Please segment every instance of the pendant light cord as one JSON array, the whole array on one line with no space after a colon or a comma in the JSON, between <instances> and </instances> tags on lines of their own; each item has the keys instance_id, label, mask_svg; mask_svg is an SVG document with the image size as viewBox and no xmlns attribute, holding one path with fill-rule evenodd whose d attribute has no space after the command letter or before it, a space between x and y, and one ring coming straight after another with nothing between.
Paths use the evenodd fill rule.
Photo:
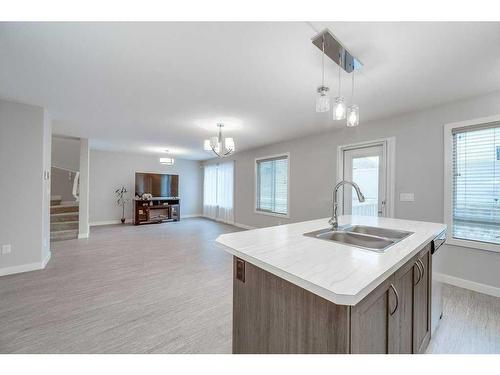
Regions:
<instances>
[{"instance_id":1,"label":"pendant light cord","mask_svg":"<svg viewBox=\"0 0 500 375\"><path fill-rule=\"evenodd\" d=\"M351 101L353 105L354 102L354 78L355 72L353 69L352 74L352 84Z\"/></svg>"},{"instance_id":2,"label":"pendant light cord","mask_svg":"<svg viewBox=\"0 0 500 375\"><path fill-rule=\"evenodd\" d=\"M341 96L341 68L339 64L338 75L338 96Z\"/></svg>"},{"instance_id":3,"label":"pendant light cord","mask_svg":"<svg viewBox=\"0 0 500 375\"><path fill-rule=\"evenodd\" d=\"M325 42L324 40L324 36L323 34L322 41L322 87L324 87L325 73L324 58L325 54L325 50L324 46Z\"/></svg>"}]
</instances>

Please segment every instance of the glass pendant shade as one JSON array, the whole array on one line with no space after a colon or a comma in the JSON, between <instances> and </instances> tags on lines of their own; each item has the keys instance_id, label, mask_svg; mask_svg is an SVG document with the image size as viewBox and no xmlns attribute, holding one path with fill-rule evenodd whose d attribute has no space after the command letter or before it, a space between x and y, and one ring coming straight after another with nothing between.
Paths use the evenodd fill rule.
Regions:
<instances>
[{"instance_id":1,"label":"glass pendant shade","mask_svg":"<svg viewBox=\"0 0 500 375\"><path fill-rule=\"evenodd\" d=\"M327 93L329 90L329 88L324 86L320 86L317 90L318 95L316 98L316 112L326 112L330 110L330 99Z\"/></svg>"},{"instance_id":2,"label":"glass pendant shade","mask_svg":"<svg viewBox=\"0 0 500 375\"><path fill-rule=\"evenodd\" d=\"M348 107L347 114L347 126L350 127L354 127L359 125L359 107L356 105L351 105Z\"/></svg>"},{"instance_id":3,"label":"glass pendant shade","mask_svg":"<svg viewBox=\"0 0 500 375\"><path fill-rule=\"evenodd\" d=\"M346 118L346 107L345 100L343 96L339 96L335 98L335 102L333 110L333 118L336 120L342 120Z\"/></svg>"},{"instance_id":4,"label":"glass pendant shade","mask_svg":"<svg viewBox=\"0 0 500 375\"><path fill-rule=\"evenodd\" d=\"M225 148L225 152L232 151L236 150L235 149L235 145L234 140L232 137L226 137L224 141Z\"/></svg>"},{"instance_id":5,"label":"glass pendant shade","mask_svg":"<svg viewBox=\"0 0 500 375\"><path fill-rule=\"evenodd\" d=\"M162 164L169 165L174 165L175 161L175 159L170 157L164 157L160 158L160 160L161 165Z\"/></svg>"},{"instance_id":6,"label":"glass pendant shade","mask_svg":"<svg viewBox=\"0 0 500 375\"><path fill-rule=\"evenodd\" d=\"M210 140L209 139L205 139L204 142L204 150L207 151L212 151L210 144Z\"/></svg>"}]
</instances>

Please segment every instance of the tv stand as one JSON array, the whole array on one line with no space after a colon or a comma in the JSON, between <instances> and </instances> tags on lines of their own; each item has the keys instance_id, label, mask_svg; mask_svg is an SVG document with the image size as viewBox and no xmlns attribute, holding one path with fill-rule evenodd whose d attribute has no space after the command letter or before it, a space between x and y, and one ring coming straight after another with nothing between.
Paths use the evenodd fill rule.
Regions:
<instances>
[{"instance_id":1,"label":"tv stand","mask_svg":"<svg viewBox=\"0 0 500 375\"><path fill-rule=\"evenodd\" d=\"M153 198L149 200L145 200L134 198L134 225L159 223L169 221L180 221L180 199L176 197L171 198Z\"/></svg>"}]
</instances>

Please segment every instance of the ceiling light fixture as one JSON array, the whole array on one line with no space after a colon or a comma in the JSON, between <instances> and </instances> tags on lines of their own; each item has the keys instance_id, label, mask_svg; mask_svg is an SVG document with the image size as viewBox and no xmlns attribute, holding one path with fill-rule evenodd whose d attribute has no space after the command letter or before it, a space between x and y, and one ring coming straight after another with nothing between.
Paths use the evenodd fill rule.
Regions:
<instances>
[{"instance_id":1,"label":"ceiling light fixture","mask_svg":"<svg viewBox=\"0 0 500 375\"><path fill-rule=\"evenodd\" d=\"M354 71L360 69L362 66L361 62L348 51L327 28L312 38L312 43L323 52L322 53L327 56L337 64L339 68L338 75L338 92L333 104L333 120L343 120L347 118L346 125L350 127L359 125L359 106L352 103L348 107L345 99L341 92L341 68L346 72L352 74L352 92L351 101L353 100L354 90ZM326 96L326 92L319 90L325 85L321 85L318 89L319 96L316 102L317 112L323 112L319 109L325 108L319 105L320 98ZM324 76L324 60L323 62L323 78Z\"/></svg>"},{"instance_id":2,"label":"ceiling light fixture","mask_svg":"<svg viewBox=\"0 0 500 375\"><path fill-rule=\"evenodd\" d=\"M326 87L324 83L325 73L324 59L325 53L325 46L324 35L322 41L322 84L317 89L318 96L316 98L316 112L328 112L330 109L330 99L328 95L329 87Z\"/></svg>"},{"instance_id":3,"label":"ceiling light fixture","mask_svg":"<svg viewBox=\"0 0 500 375\"><path fill-rule=\"evenodd\" d=\"M175 159L171 157L160 157L160 163L166 165L174 165L175 161ZM165 150L166 153L170 152L168 151L170 150Z\"/></svg>"},{"instance_id":4,"label":"ceiling light fixture","mask_svg":"<svg viewBox=\"0 0 500 375\"><path fill-rule=\"evenodd\" d=\"M348 107L347 112L347 126L350 127L354 127L359 125L359 109L358 105L354 104L352 104ZM354 71L350 74L352 74L352 87L351 98L351 102L354 103Z\"/></svg>"},{"instance_id":5,"label":"ceiling light fixture","mask_svg":"<svg viewBox=\"0 0 500 375\"><path fill-rule=\"evenodd\" d=\"M222 129L224 126L222 123L218 123L217 126L219 129L217 136L213 136L208 139L204 139L204 151L212 151L216 156L220 158L227 157L235 151L235 143L233 138L229 137L223 138L222 135Z\"/></svg>"}]
</instances>

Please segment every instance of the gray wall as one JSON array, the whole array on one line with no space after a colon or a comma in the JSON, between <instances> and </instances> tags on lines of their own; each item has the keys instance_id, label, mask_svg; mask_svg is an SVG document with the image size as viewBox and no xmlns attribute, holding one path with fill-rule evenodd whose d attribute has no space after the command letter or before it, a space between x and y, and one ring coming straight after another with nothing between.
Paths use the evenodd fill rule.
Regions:
<instances>
[{"instance_id":1,"label":"gray wall","mask_svg":"<svg viewBox=\"0 0 500 375\"><path fill-rule=\"evenodd\" d=\"M135 192L135 172L171 173L179 175L179 193L181 201L181 216L192 215L199 215L202 210L201 206L202 198L202 172L199 161L184 160L176 158L174 166L167 166L159 163L159 157L128 153L122 153L91 150L90 157L90 225L104 222L120 220L122 210L116 205L114 191L123 185L127 188L131 199ZM128 203L126 211L126 219L132 219L133 215L132 203Z\"/></svg>"},{"instance_id":2,"label":"gray wall","mask_svg":"<svg viewBox=\"0 0 500 375\"><path fill-rule=\"evenodd\" d=\"M51 153L52 157L52 166L53 166L74 171L79 171L80 163L80 140L61 136L52 136L52 149Z\"/></svg>"},{"instance_id":3,"label":"gray wall","mask_svg":"<svg viewBox=\"0 0 500 375\"><path fill-rule=\"evenodd\" d=\"M50 170L50 145L51 135L50 120L44 109L40 107L0 100L0 193L3 198L0 220L0 246L4 244L11 244L12 250L10 254L0 255L0 274L25 271L42 267L44 260L50 255L49 244L49 219L50 181L43 179L44 170Z\"/></svg>"},{"instance_id":4,"label":"gray wall","mask_svg":"<svg viewBox=\"0 0 500 375\"><path fill-rule=\"evenodd\" d=\"M436 107L392 118L370 122L362 122L358 128L350 129L344 127L333 129L329 132L238 153L234 155L235 165L235 222L246 225L262 227L330 216L332 188L336 179L337 146L390 137L396 137L396 156L395 217L399 218L437 222L444 222L443 207L443 125L446 123L500 114L500 92L488 95L441 105ZM254 213L254 158L259 157L290 151L290 219L278 218ZM445 246L436 258L436 269L445 274L493 286L500 287L500 254L473 249ZM398 202L400 192L415 192L415 202Z\"/></svg>"}]
</instances>

